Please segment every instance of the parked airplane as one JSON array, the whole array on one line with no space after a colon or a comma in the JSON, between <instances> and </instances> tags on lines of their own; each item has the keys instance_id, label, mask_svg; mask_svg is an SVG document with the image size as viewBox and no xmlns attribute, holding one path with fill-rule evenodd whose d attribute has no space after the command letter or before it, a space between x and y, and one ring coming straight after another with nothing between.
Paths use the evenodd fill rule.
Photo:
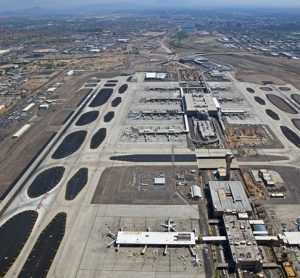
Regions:
<instances>
[{"instance_id":1,"label":"parked airplane","mask_svg":"<svg viewBox=\"0 0 300 278\"><path fill-rule=\"evenodd\" d=\"M197 253L194 258L193 257L192 262L194 266L198 266L202 264L200 264L201 261L198 256Z\"/></svg>"},{"instance_id":2,"label":"parked airplane","mask_svg":"<svg viewBox=\"0 0 300 278\"><path fill-rule=\"evenodd\" d=\"M161 226L165 228L166 228L167 232L176 232L176 229L174 227L177 225L172 223L174 223L174 222L171 218L167 218L169 219L166 219L165 223L162 223Z\"/></svg>"}]
</instances>

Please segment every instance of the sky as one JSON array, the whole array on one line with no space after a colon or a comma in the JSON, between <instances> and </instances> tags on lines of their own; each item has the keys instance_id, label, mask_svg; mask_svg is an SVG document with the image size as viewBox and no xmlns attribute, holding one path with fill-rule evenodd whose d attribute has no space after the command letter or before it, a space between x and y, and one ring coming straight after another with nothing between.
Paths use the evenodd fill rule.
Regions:
<instances>
[{"instance_id":1,"label":"sky","mask_svg":"<svg viewBox=\"0 0 300 278\"><path fill-rule=\"evenodd\" d=\"M228 7L232 6L247 7L268 7L272 8L281 7L300 7L300 0L209 0L211 1L203 0L129 0L56 0L0 0L0 10L14 10L25 9L35 7L39 7L49 9L65 9L96 4L98 5L107 4L111 7L115 5L117 9L118 6L136 7L140 8L145 7L157 8L162 7L184 7L188 8L195 7L199 8L204 7Z\"/></svg>"}]
</instances>

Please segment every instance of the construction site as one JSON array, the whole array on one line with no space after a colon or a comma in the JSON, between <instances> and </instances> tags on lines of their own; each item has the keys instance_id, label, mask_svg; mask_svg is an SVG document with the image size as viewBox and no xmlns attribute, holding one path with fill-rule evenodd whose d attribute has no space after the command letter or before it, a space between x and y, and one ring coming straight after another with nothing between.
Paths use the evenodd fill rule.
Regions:
<instances>
[{"instance_id":1,"label":"construction site","mask_svg":"<svg viewBox=\"0 0 300 278\"><path fill-rule=\"evenodd\" d=\"M278 140L273 132L267 126L261 125L227 125L226 128L226 135L228 140L227 142L230 149L251 148L281 148L282 146Z\"/></svg>"}]
</instances>

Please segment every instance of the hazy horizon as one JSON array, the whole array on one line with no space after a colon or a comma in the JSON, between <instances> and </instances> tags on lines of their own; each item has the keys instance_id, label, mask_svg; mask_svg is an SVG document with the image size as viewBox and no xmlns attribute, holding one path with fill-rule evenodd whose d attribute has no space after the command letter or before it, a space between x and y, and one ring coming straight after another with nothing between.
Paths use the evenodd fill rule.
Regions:
<instances>
[{"instance_id":1,"label":"hazy horizon","mask_svg":"<svg viewBox=\"0 0 300 278\"><path fill-rule=\"evenodd\" d=\"M132 9L136 8L140 9L145 8L192 8L227 7L245 7L249 8L264 7L273 8L284 7L289 8L296 7L300 7L300 1L298 0L275 1L269 0L246 0L242 2L235 0L215 0L210 2L199 0L188 0L184 1L178 0L166 0L162 1L154 0L149 0L144 3L142 1L134 0L94 0L87 0L83 2L82 0L64 0L63 2L59 0L45 1L47 0L27 0L26 2L21 0L1 0L1 10L13 10L28 9L38 7L46 9L65 10L94 5L105 5L103 6L117 9L121 9L125 8Z\"/></svg>"}]
</instances>

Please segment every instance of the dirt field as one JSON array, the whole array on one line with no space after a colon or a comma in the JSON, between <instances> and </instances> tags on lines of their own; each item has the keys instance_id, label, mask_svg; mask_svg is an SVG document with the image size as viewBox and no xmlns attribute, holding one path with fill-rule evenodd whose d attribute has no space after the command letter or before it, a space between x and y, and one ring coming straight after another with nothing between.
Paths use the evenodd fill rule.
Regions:
<instances>
[{"instance_id":1,"label":"dirt field","mask_svg":"<svg viewBox=\"0 0 300 278\"><path fill-rule=\"evenodd\" d=\"M280 118L278 114L272 110L270 109L266 109L266 114L274 120L278 121L279 119L280 121Z\"/></svg>"},{"instance_id":2,"label":"dirt field","mask_svg":"<svg viewBox=\"0 0 300 278\"><path fill-rule=\"evenodd\" d=\"M25 167L53 134L53 132L48 132L43 129L41 125L36 125L29 133L19 140L14 140L10 138L9 139L5 147L1 148L0 155L1 158L0 163L1 167L6 170L0 172L0 179L1 183L0 192L0 197L4 192L12 183L15 179L22 171ZM30 138L30 140L27 139Z\"/></svg>"},{"instance_id":3,"label":"dirt field","mask_svg":"<svg viewBox=\"0 0 300 278\"><path fill-rule=\"evenodd\" d=\"M300 138L298 134L299 133L293 132L295 131L286 126L280 126L281 130L283 134L287 139L288 140L297 147L300 148Z\"/></svg>"},{"instance_id":4,"label":"dirt field","mask_svg":"<svg viewBox=\"0 0 300 278\"><path fill-rule=\"evenodd\" d=\"M54 117L53 116L51 123L49 123L53 126L59 126L63 124L66 118L68 118L73 112L72 110L68 111L70 110L65 110L63 111L57 112Z\"/></svg>"},{"instance_id":5,"label":"dirt field","mask_svg":"<svg viewBox=\"0 0 300 278\"><path fill-rule=\"evenodd\" d=\"M300 119L292 119L292 122L296 128L300 131Z\"/></svg>"},{"instance_id":6,"label":"dirt field","mask_svg":"<svg viewBox=\"0 0 300 278\"><path fill-rule=\"evenodd\" d=\"M87 78L82 79L78 78L73 80L69 83L64 85L58 92L61 99L68 99L62 104L52 106L43 116L38 116L31 129L22 137L18 140L11 138L11 134L17 131L25 122L15 126L10 130L8 131L8 135L0 143L0 168L6 170L0 172L0 197L35 156L37 152L42 148L51 137L53 134L59 130L59 126L53 126L62 124L67 116L74 110L75 110L77 105L86 94L79 94L72 98L72 97L85 82Z\"/></svg>"},{"instance_id":7,"label":"dirt field","mask_svg":"<svg viewBox=\"0 0 300 278\"><path fill-rule=\"evenodd\" d=\"M21 86L21 89L30 90L35 90L42 86L44 84L48 82L50 80L46 78L37 78L35 79L30 79L25 83Z\"/></svg>"},{"instance_id":8,"label":"dirt field","mask_svg":"<svg viewBox=\"0 0 300 278\"><path fill-rule=\"evenodd\" d=\"M273 91L273 89L269 87L260 87L260 90L269 92Z\"/></svg>"},{"instance_id":9,"label":"dirt field","mask_svg":"<svg viewBox=\"0 0 300 278\"><path fill-rule=\"evenodd\" d=\"M270 161L274 161L287 160L290 158L285 156L267 155L262 155L256 154L254 155L250 153L251 154L249 154L243 150L239 150L239 155L241 156L237 157L238 162L239 161L245 161L250 162L254 161L255 162L259 161L263 162Z\"/></svg>"},{"instance_id":10,"label":"dirt field","mask_svg":"<svg viewBox=\"0 0 300 278\"><path fill-rule=\"evenodd\" d=\"M245 181L245 184L248 190L250 197L255 197L262 198L262 199L266 198L268 194L266 189L265 186L258 184L256 184L253 180L249 171L243 170L242 173L242 175Z\"/></svg>"},{"instance_id":11,"label":"dirt field","mask_svg":"<svg viewBox=\"0 0 300 278\"><path fill-rule=\"evenodd\" d=\"M71 107L69 108L76 107L81 103L81 101L93 90L91 89L82 89L82 90L76 93L74 93L70 100L66 106L67 107Z\"/></svg>"},{"instance_id":12,"label":"dirt field","mask_svg":"<svg viewBox=\"0 0 300 278\"><path fill-rule=\"evenodd\" d=\"M284 92L287 92L292 90L288 87L279 87L280 90Z\"/></svg>"},{"instance_id":13,"label":"dirt field","mask_svg":"<svg viewBox=\"0 0 300 278\"><path fill-rule=\"evenodd\" d=\"M232 65L238 69L236 76L237 80L258 84L264 84L264 81L270 81L277 85L292 84L300 90L300 80L299 76L300 70L300 62L282 59L273 58L256 55L248 54L236 54L234 55L219 55L211 56L212 59L218 60Z\"/></svg>"},{"instance_id":14,"label":"dirt field","mask_svg":"<svg viewBox=\"0 0 300 278\"><path fill-rule=\"evenodd\" d=\"M292 94L291 97L299 106L300 104L300 95L294 94Z\"/></svg>"},{"instance_id":15,"label":"dirt field","mask_svg":"<svg viewBox=\"0 0 300 278\"><path fill-rule=\"evenodd\" d=\"M246 89L249 93L254 94L255 92L256 91L252 88L248 88Z\"/></svg>"},{"instance_id":16,"label":"dirt field","mask_svg":"<svg viewBox=\"0 0 300 278\"><path fill-rule=\"evenodd\" d=\"M227 125L226 129L226 133L228 140L227 142L230 148L234 149L239 148L254 148L252 147L260 148L262 147L267 148L271 147L278 148L282 147L282 146L276 137L272 132L267 126L259 125L253 126L255 125L237 125L239 126L233 125ZM273 138L270 137L269 134L273 135Z\"/></svg>"},{"instance_id":17,"label":"dirt field","mask_svg":"<svg viewBox=\"0 0 300 278\"><path fill-rule=\"evenodd\" d=\"M80 64L78 64L78 69L82 70L91 71L95 71L95 70L100 72L103 71L109 71L114 70L118 68L124 69L125 67L124 66L127 62L123 54L117 55L119 54L106 54L104 55L100 55L97 59L93 58L86 58L82 59Z\"/></svg>"},{"instance_id":18,"label":"dirt field","mask_svg":"<svg viewBox=\"0 0 300 278\"><path fill-rule=\"evenodd\" d=\"M279 109L287 113L294 114L298 114L298 112L283 99L282 98L272 94L267 94L267 99L275 106Z\"/></svg>"},{"instance_id":19,"label":"dirt field","mask_svg":"<svg viewBox=\"0 0 300 278\"><path fill-rule=\"evenodd\" d=\"M191 185L195 184L199 184L199 178L198 173L191 173L191 170L196 170L196 166L172 167L174 166L144 167L136 167L112 167L105 170L101 176L92 201L93 204L128 204L175 205L186 204L188 197L188 193ZM154 185L154 178L165 176L165 185Z\"/></svg>"}]
</instances>

